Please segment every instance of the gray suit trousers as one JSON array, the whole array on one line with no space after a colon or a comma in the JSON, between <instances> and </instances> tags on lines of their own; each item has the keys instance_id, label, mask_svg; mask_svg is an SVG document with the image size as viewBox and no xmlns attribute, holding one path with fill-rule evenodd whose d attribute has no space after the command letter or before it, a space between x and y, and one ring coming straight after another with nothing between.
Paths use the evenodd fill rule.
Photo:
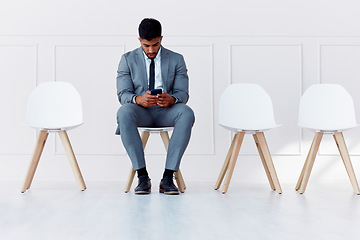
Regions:
<instances>
[{"instance_id":1,"label":"gray suit trousers","mask_svg":"<svg viewBox=\"0 0 360 240\"><path fill-rule=\"evenodd\" d=\"M120 133L123 144L132 162L134 171L146 167L142 142L137 127L174 127L174 129L169 143L166 161L165 168L174 171L178 171L181 159L190 139L191 130L195 120L194 113L190 107L182 103L178 103L166 108L157 106L146 108L133 103L121 105L117 113L117 120Z\"/></svg>"}]
</instances>

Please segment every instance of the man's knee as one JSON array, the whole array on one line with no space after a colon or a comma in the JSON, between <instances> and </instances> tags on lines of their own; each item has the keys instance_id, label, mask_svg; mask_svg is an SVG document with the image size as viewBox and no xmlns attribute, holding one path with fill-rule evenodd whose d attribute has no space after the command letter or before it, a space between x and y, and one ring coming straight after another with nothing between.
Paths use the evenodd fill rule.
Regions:
<instances>
[{"instance_id":1,"label":"man's knee","mask_svg":"<svg viewBox=\"0 0 360 240\"><path fill-rule=\"evenodd\" d=\"M134 118L135 116L135 110L133 104L123 104L119 109L117 113L117 122L120 123L128 119Z\"/></svg>"},{"instance_id":2,"label":"man's knee","mask_svg":"<svg viewBox=\"0 0 360 240\"><path fill-rule=\"evenodd\" d=\"M195 120L195 116L193 110L188 106L184 104L179 104L179 115L181 120L192 125L194 124Z\"/></svg>"}]
</instances>

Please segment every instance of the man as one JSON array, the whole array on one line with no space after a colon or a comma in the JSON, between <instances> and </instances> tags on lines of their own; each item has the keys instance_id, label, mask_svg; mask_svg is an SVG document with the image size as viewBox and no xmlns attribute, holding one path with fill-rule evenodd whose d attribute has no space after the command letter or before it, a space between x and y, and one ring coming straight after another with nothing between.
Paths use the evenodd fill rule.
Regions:
<instances>
[{"instance_id":1,"label":"man","mask_svg":"<svg viewBox=\"0 0 360 240\"><path fill-rule=\"evenodd\" d=\"M146 167L141 139L137 128L142 126L149 127L174 127L173 131L169 144L164 173L160 184L159 191L168 194L179 194L178 188L173 184L173 173L178 171L181 159L190 139L191 131L195 118L192 109L186 105L189 97L188 92L188 78L186 66L182 55L171 51L163 47L161 43L163 37L161 34L161 25L159 21L149 18L142 20L139 26L139 39L141 46L137 49L124 54L119 62L117 81L117 92L119 100L122 105L117 112L117 116L118 128L116 133L121 135L122 141L127 152L132 162L133 169L137 171L138 179L138 185L135 189L135 194L149 194L151 191L151 182ZM162 89L161 93L155 95L151 95L151 89Z\"/></svg>"}]
</instances>

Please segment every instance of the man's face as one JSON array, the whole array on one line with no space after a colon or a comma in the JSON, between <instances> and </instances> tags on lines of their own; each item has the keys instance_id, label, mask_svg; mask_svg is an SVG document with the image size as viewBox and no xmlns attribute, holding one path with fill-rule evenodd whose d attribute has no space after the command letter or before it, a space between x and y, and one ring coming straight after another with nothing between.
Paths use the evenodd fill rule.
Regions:
<instances>
[{"instance_id":1,"label":"man's face","mask_svg":"<svg viewBox=\"0 0 360 240\"><path fill-rule=\"evenodd\" d=\"M142 48L145 53L150 59L154 59L156 56L161 46L162 36L157 38L151 39L149 42L148 40L139 38L139 40L141 44Z\"/></svg>"}]
</instances>

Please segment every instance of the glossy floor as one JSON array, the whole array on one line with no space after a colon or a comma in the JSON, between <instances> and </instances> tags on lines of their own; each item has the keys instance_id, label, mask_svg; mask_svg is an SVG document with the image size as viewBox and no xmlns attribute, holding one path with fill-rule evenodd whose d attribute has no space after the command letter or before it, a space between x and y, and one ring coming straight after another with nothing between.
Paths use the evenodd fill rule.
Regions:
<instances>
[{"instance_id":1,"label":"glossy floor","mask_svg":"<svg viewBox=\"0 0 360 240\"><path fill-rule=\"evenodd\" d=\"M213 189L213 183L187 183L187 192L178 196L166 196L158 193L154 181L151 195L141 196L135 195L132 191L126 195L122 190L125 183L117 182L87 182L88 188L85 192L78 191L74 182L34 182L32 188L24 194L20 193L21 182L0 182L0 240L55 240L59 239L70 240L93 240L152 239L156 240L169 239L193 240L198 239L284 239L288 240L307 239L359 239L360 217L360 196L353 194L350 182L338 183L310 183L305 194L301 195L297 193L292 185L282 185L284 193L280 195L270 190L266 184L231 183L228 193L224 195Z\"/></svg>"}]
</instances>

